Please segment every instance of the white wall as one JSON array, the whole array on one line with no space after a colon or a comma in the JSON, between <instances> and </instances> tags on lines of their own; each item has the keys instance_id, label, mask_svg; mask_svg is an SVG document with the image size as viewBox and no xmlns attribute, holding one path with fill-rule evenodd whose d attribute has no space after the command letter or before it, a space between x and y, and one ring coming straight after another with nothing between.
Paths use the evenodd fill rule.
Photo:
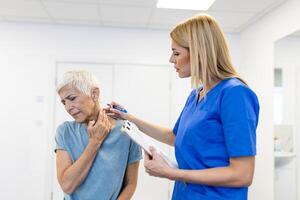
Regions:
<instances>
[{"instance_id":1,"label":"white wall","mask_svg":"<svg viewBox=\"0 0 300 200\"><path fill-rule=\"evenodd\" d=\"M286 37L276 42L274 48L274 63L275 67L282 69L282 73L283 95L284 95L283 102L283 124L288 124L295 125L297 116L296 115L296 99L295 95L298 88L296 86L296 80L297 70L300 70L300 57L299 59L300 51L300 37Z\"/></svg>"},{"instance_id":2,"label":"white wall","mask_svg":"<svg viewBox=\"0 0 300 200\"><path fill-rule=\"evenodd\" d=\"M278 8L265 16L259 21L248 28L241 33L241 54L240 63L243 76L249 81L250 85L257 93L259 97L261 106L260 121L257 135L258 145L257 165L255 175L255 179L250 191L250 199L260 200L273 199L274 190L273 183L274 174L273 143L272 104L274 56L274 42L279 39L287 35L300 29L300 1L296 0L289 0Z\"/></svg>"},{"instance_id":3,"label":"white wall","mask_svg":"<svg viewBox=\"0 0 300 200\"><path fill-rule=\"evenodd\" d=\"M283 67L289 65L299 65L300 63L299 54L300 56L300 37L293 36L289 36L276 41L274 48L274 59L276 67Z\"/></svg>"},{"instance_id":4,"label":"white wall","mask_svg":"<svg viewBox=\"0 0 300 200\"><path fill-rule=\"evenodd\" d=\"M27 200L49 199L51 190L51 172L52 163L51 156L54 131L53 112L55 92L54 87L55 67L57 61L77 61L101 63L131 63L158 64L167 65L170 52L170 43L167 31L131 29L62 26L16 23L0 23L0 89L1 93L0 104L2 108L0 112L0 121L2 125L0 147L2 161L0 167L1 186L0 199L22 199ZM228 35L229 43L231 47L234 64L239 67L239 35Z\"/></svg>"},{"instance_id":5,"label":"white wall","mask_svg":"<svg viewBox=\"0 0 300 200\"><path fill-rule=\"evenodd\" d=\"M294 144L294 150L299 148L299 130L300 130L298 120L299 122L299 109L300 103L297 94L300 90L298 80L300 80L299 74L300 70L300 60L299 56L300 52L300 37L286 37L277 41L274 47L275 67L282 69L282 93L283 101L282 124L292 125ZM280 197L286 197L291 196L287 199L296 199L296 193L297 184L295 184L297 177L297 162L297 157L292 157L286 160L282 160L284 165L275 167L275 195L276 193L275 199L281 199ZM300 169L299 165L298 169Z\"/></svg>"}]
</instances>

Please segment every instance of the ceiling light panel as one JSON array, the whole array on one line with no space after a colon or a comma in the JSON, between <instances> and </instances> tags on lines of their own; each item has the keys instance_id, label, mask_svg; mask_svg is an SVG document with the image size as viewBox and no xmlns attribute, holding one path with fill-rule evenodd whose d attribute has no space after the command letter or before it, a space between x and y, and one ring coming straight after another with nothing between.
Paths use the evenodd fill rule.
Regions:
<instances>
[{"instance_id":1,"label":"ceiling light panel","mask_svg":"<svg viewBox=\"0 0 300 200\"><path fill-rule=\"evenodd\" d=\"M156 7L161 8L177 9L194 10L199 10L203 11L208 10L215 0L159 0Z\"/></svg>"}]
</instances>

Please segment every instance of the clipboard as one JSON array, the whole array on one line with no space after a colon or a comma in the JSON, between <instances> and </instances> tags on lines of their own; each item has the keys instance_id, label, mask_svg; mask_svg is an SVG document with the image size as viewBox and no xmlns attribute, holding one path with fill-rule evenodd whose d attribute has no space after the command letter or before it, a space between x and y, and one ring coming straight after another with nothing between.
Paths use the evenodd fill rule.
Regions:
<instances>
[{"instance_id":1,"label":"clipboard","mask_svg":"<svg viewBox=\"0 0 300 200\"><path fill-rule=\"evenodd\" d=\"M138 127L133 123L127 120L125 120L122 125L121 130L121 131L125 133L135 142L150 155L152 156L152 154L149 149L152 145L167 163L170 167L174 168L178 168L178 166L177 162L169 158L166 153L161 150L156 146L151 143L148 138L145 137L145 133L144 133L138 129Z\"/></svg>"}]
</instances>

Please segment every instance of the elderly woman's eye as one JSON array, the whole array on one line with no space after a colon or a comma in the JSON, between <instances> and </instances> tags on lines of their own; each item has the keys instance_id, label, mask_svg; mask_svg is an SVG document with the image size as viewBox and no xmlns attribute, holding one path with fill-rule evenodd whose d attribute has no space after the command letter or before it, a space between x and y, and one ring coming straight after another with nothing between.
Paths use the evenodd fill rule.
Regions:
<instances>
[{"instance_id":1,"label":"elderly woman's eye","mask_svg":"<svg viewBox=\"0 0 300 200\"><path fill-rule=\"evenodd\" d=\"M70 100L72 101L76 99L76 97L71 97Z\"/></svg>"}]
</instances>

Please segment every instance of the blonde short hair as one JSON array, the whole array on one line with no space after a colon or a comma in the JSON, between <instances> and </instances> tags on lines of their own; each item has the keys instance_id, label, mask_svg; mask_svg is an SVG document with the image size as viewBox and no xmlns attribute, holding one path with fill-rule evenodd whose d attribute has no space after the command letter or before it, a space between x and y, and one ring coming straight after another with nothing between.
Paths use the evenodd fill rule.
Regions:
<instances>
[{"instance_id":1,"label":"blonde short hair","mask_svg":"<svg viewBox=\"0 0 300 200\"><path fill-rule=\"evenodd\" d=\"M89 96L91 96L91 92L92 88L96 87L99 88L99 84L97 79L96 78L91 72L85 71L67 71L59 82L57 86L56 91L59 92L62 88L66 86L70 86L77 89L81 92Z\"/></svg>"},{"instance_id":2,"label":"blonde short hair","mask_svg":"<svg viewBox=\"0 0 300 200\"><path fill-rule=\"evenodd\" d=\"M244 82L239 76L233 66L231 61L229 49L224 34L221 29L217 22L213 17L206 14L201 14L188 19L185 21L180 23L173 28L170 33L171 38L178 44L183 47L187 48L190 54L191 72L191 76L192 86L197 87L202 83L204 87L204 95L207 91L205 87L209 84L215 79L220 80L232 77L236 77L240 79Z\"/></svg>"}]
</instances>

